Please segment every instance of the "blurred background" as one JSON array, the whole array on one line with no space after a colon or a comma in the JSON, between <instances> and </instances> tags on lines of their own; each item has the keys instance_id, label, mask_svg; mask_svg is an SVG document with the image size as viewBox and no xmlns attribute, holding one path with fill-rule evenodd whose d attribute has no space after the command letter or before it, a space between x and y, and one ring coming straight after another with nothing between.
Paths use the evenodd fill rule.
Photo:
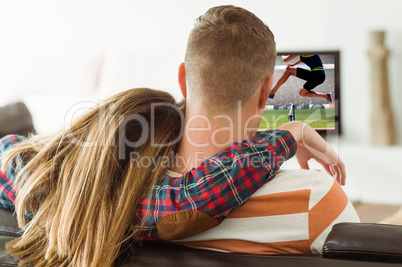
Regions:
<instances>
[{"instance_id":1,"label":"blurred background","mask_svg":"<svg viewBox=\"0 0 402 267\"><path fill-rule=\"evenodd\" d=\"M402 204L402 173L398 166L402 157L402 99L402 18L400 14L402 0L341 0L333 1L311 0L264 1L260 0L227 1L213 0L194 1L184 0L112 1L100 0L46 1L42 0L24 1L0 1L0 107L20 100L25 103L32 115L35 129L40 133L47 133L61 128L79 113L89 108L99 101L117 92L134 87L147 87L165 90L173 94L177 99L181 98L177 80L177 68L184 59L187 38L195 19L212 6L226 4L238 5L252 11L268 25L275 35L278 51L316 51L339 50L341 54L340 65L342 116L342 135L331 141L347 165L348 178L345 190L352 200L375 203ZM386 30L385 44L391 52L388 62L391 100L397 128L398 144L394 146L370 146L370 119L371 107L370 78L369 60L367 54L369 47L368 33L373 30Z\"/></svg>"}]
</instances>

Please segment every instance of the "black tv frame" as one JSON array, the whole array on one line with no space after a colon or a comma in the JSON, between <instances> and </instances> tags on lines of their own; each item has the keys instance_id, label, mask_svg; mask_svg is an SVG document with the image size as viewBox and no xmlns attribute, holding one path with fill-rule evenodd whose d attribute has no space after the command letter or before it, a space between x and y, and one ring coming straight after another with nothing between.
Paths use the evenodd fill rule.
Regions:
<instances>
[{"instance_id":1,"label":"black tv frame","mask_svg":"<svg viewBox=\"0 0 402 267\"><path fill-rule=\"evenodd\" d=\"M334 99L335 107L335 130L316 130L323 137L335 135L339 135L342 133L341 120L341 106L340 79L340 50L322 50L324 51L316 50L299 50L297 51L277 51L277 56L290 55L309 55L313 54L324 55L334 55L334 66L335 64L334 73L334 89L335 95Z\"/></svg>"}]
</instances>

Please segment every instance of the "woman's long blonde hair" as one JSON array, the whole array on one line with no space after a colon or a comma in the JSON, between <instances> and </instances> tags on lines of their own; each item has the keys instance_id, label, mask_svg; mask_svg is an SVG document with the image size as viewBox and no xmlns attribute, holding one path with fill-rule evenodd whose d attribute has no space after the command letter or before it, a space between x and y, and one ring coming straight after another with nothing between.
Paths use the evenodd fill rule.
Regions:
<instances>
[{"instance_id":1,"label":"woman's long blonde hair","mask_svg":"<svg viewBox=\"0 0 402 267\"><path fill-rule=\"evenodd\" d=\"M108 99L73 123L69 129L48 137L38 136L31 137L3 155L3 168L18 156L24 164L17 177L17 195L15 208L19 224L24 230L23 235L7 244L7 251L20 261L20 265L51 266L112 266L121 249L124 242L138 238L139 232L129 225L139 219L136 214L136 209L150 187L166 172L167 166L143 166L133 163L130 156L135 153L141 157L170 157L175 150L182 133L183 121L181 107L170 94L152 89L140 88L122 92ZM27 210L34 215L32 220L26 221L25 216Z\"/></svg>"}]
</instances>

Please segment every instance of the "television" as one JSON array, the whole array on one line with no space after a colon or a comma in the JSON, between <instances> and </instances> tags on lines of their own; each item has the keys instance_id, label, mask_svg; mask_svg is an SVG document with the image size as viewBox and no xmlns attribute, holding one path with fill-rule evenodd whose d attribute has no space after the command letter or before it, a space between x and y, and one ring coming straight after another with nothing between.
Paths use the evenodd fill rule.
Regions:
<instances>
[{"instance_id":1,"label":"television","mask_svg":"<svg viewBox=\"0 0 402 267\"><path fill-rule=\"evenodd\" d=\"M271 95L267 102L261 122L259 130L273 129L289 121L296 120L307 123L324 137L331 135L338 135L341 133L340 116L340 51L295 51L293 52L278 52L274 72L274 81L271 93L276 91L274 95Z\"/></svg>"}]
</instances>

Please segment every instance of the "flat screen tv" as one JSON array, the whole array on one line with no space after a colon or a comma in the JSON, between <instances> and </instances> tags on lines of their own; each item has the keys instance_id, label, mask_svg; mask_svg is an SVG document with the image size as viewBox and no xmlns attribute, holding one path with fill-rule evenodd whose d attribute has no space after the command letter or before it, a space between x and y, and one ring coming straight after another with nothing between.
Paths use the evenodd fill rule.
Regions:
<instances>
[{"instance_id":1,"label":"flat screen tv","mask_svg":"<svg viewBox=\"0 0 402 267\"><path fill-rule=\"evenodd\" d=\"M337 134L341 134L340 119L340 51L295 51L293 52L278 52L275 65L273 86L271 92L276 91L267 101L263 117L259 129L262 130L276 128L286 122L294 120L305 122L324 136Z\"/></svg>"}]
</instances>

